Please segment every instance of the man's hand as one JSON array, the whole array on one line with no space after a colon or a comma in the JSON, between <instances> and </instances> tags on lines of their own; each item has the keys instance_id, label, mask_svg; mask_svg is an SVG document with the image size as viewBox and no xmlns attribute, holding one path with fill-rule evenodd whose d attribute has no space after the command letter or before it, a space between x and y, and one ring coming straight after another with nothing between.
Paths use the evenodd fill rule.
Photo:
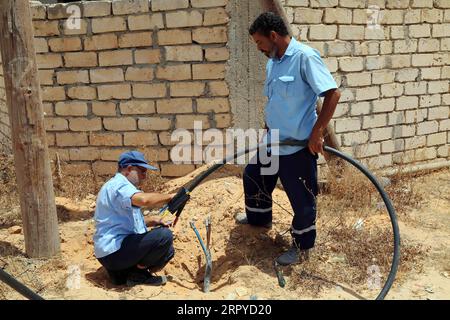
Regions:
<instances>
[{"instance_id":1,"label":"man's hand","mask_svg":"<svg viewBox=\"0 0 450 320\"><path fill-rule=\"evenodd\" d=\"M162 217L158 216L150 216L145 218L145 221L148 227L153 227L157 226L170 227L172 223L172 221L169 221L167 222L162 219Z\"/></svg>"},{"instance_id":2,"label":"man's hand","mask_svg":"<svg viewBox=\"0 0 450 320\"><path fill-rule=\"evenodd\" d=\"M324 140L323 137L323 130L325 130L333 115L335 111L336 107L341 95L338 89L330 89L324 93L324 100L321 112L320 113L309 138L308 148L313 155L324 152L323 149Z\"/></svg>"},{"instance_id":3,"label":"man's hand","mask_svg":"<svg viewBox=\"0 0 450 320\"><path fill-rule=\"evenodd\" d=\"M308 146L310 152L314 155L321 153L323 154L323 148L324 140L320 129L314 128L309 139Z\"/></svg>"}]
</instances>

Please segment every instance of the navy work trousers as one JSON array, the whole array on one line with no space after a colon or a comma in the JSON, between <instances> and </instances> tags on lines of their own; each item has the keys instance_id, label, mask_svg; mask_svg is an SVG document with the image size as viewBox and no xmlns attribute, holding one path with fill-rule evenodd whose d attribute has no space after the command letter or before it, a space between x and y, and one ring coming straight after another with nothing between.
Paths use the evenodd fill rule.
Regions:
<instances>
[{"instance_id":1,"label":"navy work trousers","mask_svg":"<svg viewBox=\"0 0 450 320\"><path fill-rule=\"evenodd\" d=\"M142 234L132 234L125 237L119 250L105 257L98 259L101 264L109 271L123 271L135 268L137 264L143 265L150 269L159 270L163 268L174 256L173 239L172 231L165 227L159 227Z\"/></svg>"},{"instance_id":2,"label":"navy work trousers","mask_svg":"<svg viewBox=\"0 0 450 320\"><path fill-rule=\"evenodd\" d=\"M245 197L246 212L249 224L260 226L272 222L272 194L279 177L288 197L294 213L291 228L291 233L296 244L300 249L305 250L314 247L316 235L316 197L318 193L317 174L317 162L318 156L311 154L308 148L304 148L294 154L279 156L279 169L274 175L261 175L261 167L263 167L258 158L258 163L247 165L244 171L243 181Z\"/></svg>"}]
</instances>

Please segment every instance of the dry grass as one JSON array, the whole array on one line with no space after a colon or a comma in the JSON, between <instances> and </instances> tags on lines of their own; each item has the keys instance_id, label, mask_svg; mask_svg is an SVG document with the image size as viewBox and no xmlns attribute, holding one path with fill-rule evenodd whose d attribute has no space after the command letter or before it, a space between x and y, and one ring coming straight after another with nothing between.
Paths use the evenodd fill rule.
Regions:
<instances>
[{"instance_id":1,"label":"dry grass","mask_svg":"<svg viewBox=\"0 0 450 320\"><path fill-rule=\"evenodd\" d=\"M307 263L293 269L294 275L291 280L291 289L296 288L314 296L318 294L322 289L340 284L361 291L367 288L368 268L373 265L380 269L381 285L383 285L390 270L393 254L393 235L389 217L383 202L376 189L365 176L354 168L346 166L337 177L330 173L327 177L326 191L318 196L318 224L319 232L313 258ZM405 175L400 172L390 178L391 184L385 188L389 195L397 212L404 214L410 208L419 208L422 195L414 187L414 182L418 175ZM423 247L402 240L401 249L401 261L396 282L402 281L402 277L412 269L419 270L423 267L419 258L425 252Z\"/></svg>"},{"instance_id":2,"label":"dry grass","mask_svg":"<svg viewBox=\"0 0 450 320\"><path fill-rule=\"evenodd\" d=\"M1 153L0 156L0 226L10 226L21 222L21 215L19 205L19 196L16 181L15 175L14 160L12 156L5 153Z\"/></svg>"},{"instance_id":3,"label":"dry grass","mask_svg":"<svg viewBox=\"0 0 450 320\"><path fill-rule=\"evenodd\" d=\"M378 265L382 274L382 284L386 277L391 263L393 248L392 231L386 210L374 186L358 170L346 166L337 178L334 174L328 173L326 191L318 196L318 226L319 232L314 257L308 263L293 268L289 283L289 288L299 290L313 295L317 294L324 288L341 284L359 290L364 290L368 277L367 268L372 265ZM56 195L76 199L82 199L91 194L96 195L105 179L96 176L91 172L79 173L78 177L65 175L65 164L61 163L61 169L53 172ZM418 208L423 197L414 185L421 175L404 174L400 168L397 174L390 177L391 183L386 189L400 217L406 216L409 208ZM0 204L4 212L13 212L12 209L18 207L18 201L12 156L8 155L0 155L2 167L0 179L1 185ZM420 269L421 265L420 257L425 249L407 242L402 242L402 258L397 281L401 281L403 275L413 268ZM148 179L142 188L146 192L156 192L161 191L165 179L156 174L150 173ZM5 218L11 225L20 222L20 214L13 217L0 212L0 226L5 224ZM242 255L248 265L259 264L253 255ZM12 261L8 263L16 276L25 270L23 266L13 266ZM40 290L51 285L29 281L31 287ZM56 279L52 286L57 287L62 285L61 279ZM11 252L2 252L0 246L0 256L12 256ZM0 298L4 297L3 288L0 283ZM46 265L47 270L51 270L52 265ZM359 226L354 223L360 222Z\"/></svg>"},{"instance_id":4,"label":"dry grass","mask_svg":"<svg viewBox=\"0 0 450 320\"><path fill-rule=\"evenodd\" d=\"M342 206L347 209L359 210L370 207L374 205L379 205L382 200L373 184L358 170L351 166L347 165L336 174L328 170L326 178L327 184L325 192L334 195L333 203ZM384 188L392 202L398 214L404 213L411 208L419 208L424 196L416 188L417 182L431 172L410 173L406 173L404 164L400 164L394 174L389 177L389 184ZM376 172L376 171L369 167L369 171ZM381 182L382 177L376 177Z\"/></svg>"},{"instance_id":5,"label":"dry grass","mask_svg":"<svg viewBox=\"0 0 450 320\"><path fill-rule=\"evenodd\" d=\"M346 165L337 176L329 171L324 192L317 197L318 215L318 236L312 259L308 263L285 269L288 279L288 288L306 295L317 296L325 288L333 288L338 285L352 289L358 297L357 292L366 292L364 296L376 295L380 290L367 292L368 271L371 266L376 266L380 272L380 284L383 285L390 270L393 254L393 238L392 229L388 213L381 198L376 189L366 177L355 168ZM408 212L407 208L419 207L422 195L414 186L415 176L398 174L390 179L391 183L386 190L390 192L392 202L399 212ZM420 258L423 254L425 249L418 245L402 240L401 249L401 261L395 283L401 283L410 270L420 271L423 262ZM286 248L290 245L290 234L276 235L274 241L278 246ZM258 261L248 254L241 257L242 261L249 265L258 266ZM289 207L283 204L282 212L291 211ZM264 254L255 249L259 257Z\"/></svg>"},{"instance_id":6,"label":"dry grass","mask_svg":"<svg viewBox=\"0 0 450 320\"><path fill-rule=\"evenodd\" d=\"M17 187L14 163L14 157L10 154L0 154L0 227L7 227L21 223L21 217L19 195ZM65 164L61 164L61 170L53 170L53 178L55 195L57 196L70 198L76 201L86 198L88 195L97 193L103 181L100 177L96 177L92 172L83 172L76 176L64 175L64 168Z\"/></svg>"},{"instance_id":7,"label":"dry grass","mask_svg":"<svg viewBox=\"0 0 450 320\"><path fill-rule=\"evenodd\" d=\"M407 212L412 208L420 208L421 204L424 199L423 194L416 187L419 181L423 181L425 175L431 172L413 173L404 173L400 170L390 177L391 181L391 184L385 188L386 191L393 203L397 213L401 216L406 216Z\"/></svg>"},{"instance_id":8,"label":"dry grass","mask_svg":"<svg viewBox=\"0 0 450 320\"><path fill-rule=\"evenodd\" d=\"M380 291L386 280L391 267L393 254L393 242L392 232L384 227L371 230L356 230L344 227L332 230L323 230L319 236L317 244L309 261L293 268L289 283L290 289L314 296L318 296L323 289L339 286L351 289L356 297L360 294L370 299L376 297L361 293L368 290L367 284L371 276L370 269L374 267L379 270L380 282L381 287L377 290L369 293L374 295ZM401 240L401 259L396 279L396 285L403 282L410 271L421 272L423 264L420 258L426 250L421 246Z\"/></svg>"},{"instance_id":9,"label":"dry grass","mask_svg":"<svg viewBox=\"0 0 450 320\"><path fill-rule=\"evenodd\" d=\"M307 263L294 267L289 287L317 297L323 289L338 286L351 289L355 297L371 299L380 291L386 280L391 267L393 248L392 235L390 231L380 229L375 232L358 232L348 229L341 229L332 234L333 238L336 242L334 249L323 247L319 243L312 257ZM406 279L406 275L412 270L419 273L423 268L423 264L419 257L423 255L425 249L418 245L402 241L401 248L401 260L394 285L399 285ZM373 267L378 268L380 277L380 287L371 292L368 287L368 282L372 275L370 271Z\"/></svg>"},{"instance_id":10,"label":"dry grass","mask_svg":"<svg viewBox=\"0 0 450 320\"><path fill-rule=\"evenodd\" d=\"M26 257L21 253L14 253L14 254L0 257L0 267L6 272L24 284L39 295L60 295L65 290L66 276L64 272L55 272L58 270L66 270L67 266L61 257L56 257L49 259L31 259ZM0 299L25 299L25 298L5 284L0 281Z\"/></svg>"},{"instance_id":11,"label":"dry grass","mask_svg":"<svg viewBox=\"0 0 450 320\"><path fill-rule=\"evenodd\" d=\"M345 166L339 175L335 175L331 171L327 172L327 176L326 181L327 181L325 193L330 194L333 198L333 205L339 205L341 208L358 210L370 206L373 202L374 195L376 191L375 187L371 183L371 182L355 169L349 166Z\"/></svg>"}]
</instances>

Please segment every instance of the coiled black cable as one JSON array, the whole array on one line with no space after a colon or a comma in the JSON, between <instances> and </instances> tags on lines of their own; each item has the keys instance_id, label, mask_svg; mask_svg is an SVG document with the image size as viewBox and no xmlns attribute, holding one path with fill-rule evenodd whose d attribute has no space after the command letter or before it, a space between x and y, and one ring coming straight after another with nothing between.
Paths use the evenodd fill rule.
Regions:
<instances>
[{"instance_id":1,"label":"coiled black cable","mask_svg":"<svg viewBox=\"0 0 450 320\"><path fill-rule=\"evenodd\" d=\"M386 281L382 289L376 298L378 300L384 299L392 286L397 272L400 260L400 234L395 210L388 196L381 185L372 173L359 162L345 154L328 146L324 146L324 151L334 154L334 155L347 161L363 173L372 183L376 188L383 200L385 204L390 217L394 239L394 249L390 271ZM271 145L261 144L256 147L250 148L240 151L229 157L224 158L220 163L216 163L193 179L185 188L191 193L204 179L227 163L243 155L261 148L266 148ZM0 280L4 282L27 298L34 300L42 300L44 299L4 271L0 268ZM292 146L301 146L305 147L309 144L307 140L286 140L281 142L271 144L281 146L285 145ZM179 216L184 206L180 208L178 215Z\"/></svg>"},{"instance_id":2,"label":"coiled black cable","mask_svg":"<svg viewBox=\"0 0 450 320\"><path fill-rule=\"evenodd\" d=\"M390 217L391 224L393 232L394 250L392 258L391 267L386 281L382 289L376 298L376 300L383 300L392 286L396 276L400 260L400 235L398 223L395 210L387 194L381 185L370 171L359 162L347 155L333 148L324 145L324 151L328 152L350 163L365 175L372 183L376 188L382 198ZM185 188L190 192L191 192L206 178L215 171L221 168L224 164L250 152L257 150L264 150L264 148L268 148L271 144L260 144L258 146L239 151L229 157L225 157L222 161L214 164L209 168L194 178ZM272 143L271 145L286 146L300 146L307 147L308 143L308 140L285 140L278 143Z\"/></svg>"}]
</instances>

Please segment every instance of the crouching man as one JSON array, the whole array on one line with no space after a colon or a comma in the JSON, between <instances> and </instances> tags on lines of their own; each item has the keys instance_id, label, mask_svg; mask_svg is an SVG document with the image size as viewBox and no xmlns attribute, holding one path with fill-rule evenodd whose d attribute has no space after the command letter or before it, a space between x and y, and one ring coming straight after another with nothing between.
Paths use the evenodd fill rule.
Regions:
<instances>
[{"instance_id":1,"label":"crouching man","mask_svg":"<svg viewBox=\"0 0 450 320\"><path fill-rule=\"evenodd\" d=\"M107 271L113 284L118 285L126 284L132 286L138 284L163 285L167 282L166 277L153 275L160 270L174 257L173 239L169 224L162 221L159 216L152 216L144 217L141 211L141 207L158 208L171 201L173 195L153 193L144 193L138 188L146 178L147 170L157 170L156 168L148 164L143 154L137 151L130 151L122 154L118 161L118 171L115 176L105 183L98 194L95 215L96 230L94 237L95 256ZM147 227L155 227L148 232Z\"/></svg>"}]
</instances>

